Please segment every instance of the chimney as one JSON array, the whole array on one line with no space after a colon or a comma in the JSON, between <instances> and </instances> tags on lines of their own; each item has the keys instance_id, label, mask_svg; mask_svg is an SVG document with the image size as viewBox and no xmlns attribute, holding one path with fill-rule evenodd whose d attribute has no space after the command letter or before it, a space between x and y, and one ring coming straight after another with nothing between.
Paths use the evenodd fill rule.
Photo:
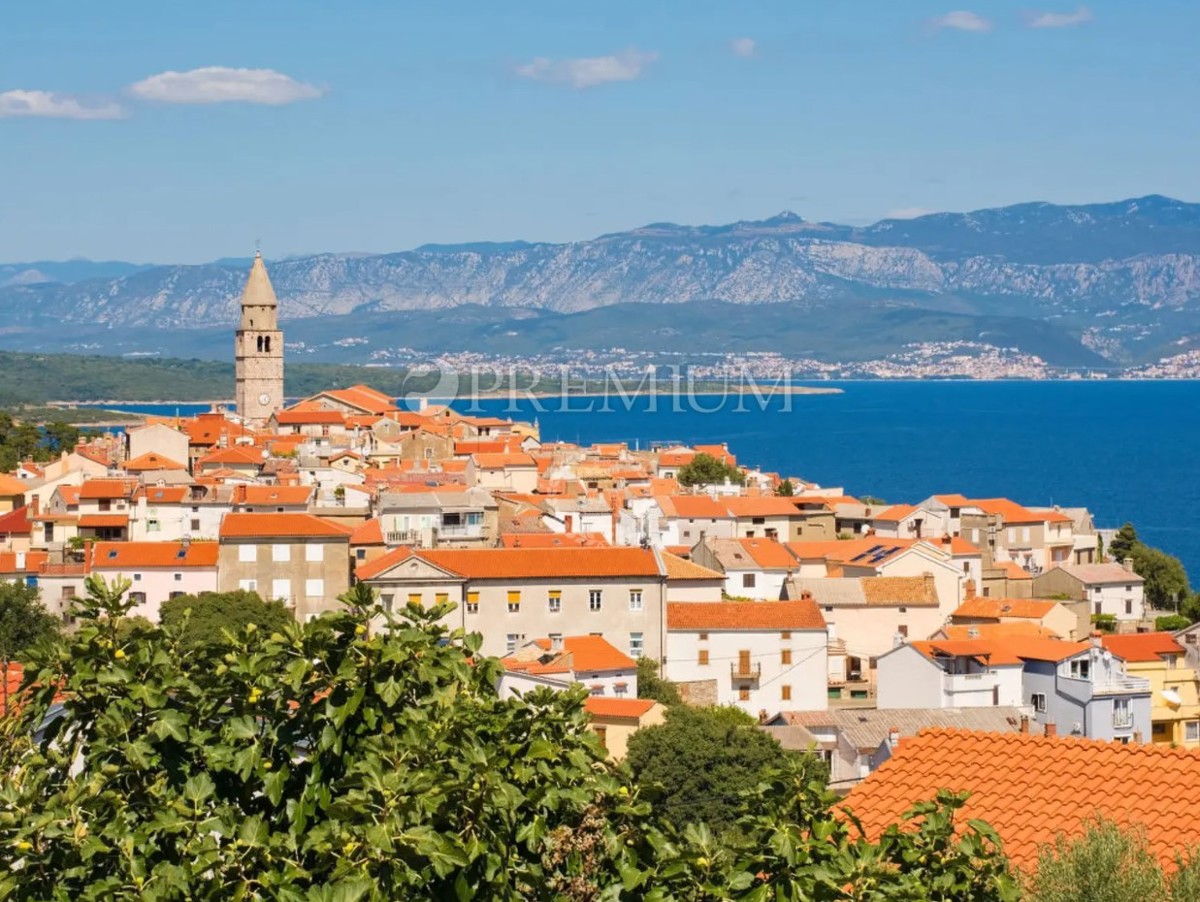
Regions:
<instances>
[{"instance_id":1,"label":"chimney","mask_svg":"<svg viewBox=\"0 0 1200 902\"><path fill-rule=\"evenodd\" d=\"M1030 718L1023 715L1020 720L1020 733L1026 735L1030 734Z\"/></svg>"},{"instance_id":2,"label":"chimney","mask_svg":"<svg viewBox=\"0 0 1200 902\"><path fill-rule=\"evenodd\" d=\"M1091 645L1095 648L1100 648L1102 645L1102 633L1097 630L1093 630L1090 634Z\"/></svg>"},{"instance_id":3,"label":"chimney","mask_svg":"<svg viewBox=\"0 0 1200 902\"><path fill-rule=\"evenodd\" d=\"M40 510L40 496L36 493L30 496L30 501L31 517L38 517Z\"/></svg>"},{"instance_id":4,"label":"chimney","mask_svg":"<svg viewBox=\"0 0 1200 902\"><path fill-rule=\"evenodd\" d=\"M1134 560L1130 557L1125 557L1121 563L1123 568L1129 572L1133 572L1134 564Z\"/></svg>"},{"instance_id":5,"label":"chimney","mask_svg":"<svg viewBox=\"0 0 1200 902\"><path fill-rule=\"evenodd\" d=\"M811 591L807 589L801 591L800 599L807 601L812 601L813 597Z\"/></svg>"},{"instance_id":6,"label":"chimney","mask_svg":"<svg viewBox=\"0 0 1200 902\"><path fill-rule=\"evenodd\" d=\"M894 726L889 728L888 737L888 743L890 748L895 749L898 745L900 737L900 730Z\"/></svg>"},{"instance_id":7,"label":"chimney","mask_svg":"<svg viewBox=\"0 0 1200 902\"><path fill-rule=\"evenodd\" d=\"M84 574L90 574L92 569L93 553L94 544L93 540L86 540L84 544Z\"/></svg>"},{"instance_id":8,"label":"chimney","mask_svg":"<svg viewBox=\"0 0 1200 902\"><path fill-rule=\"evenodd\" d=\"M1053 722L1049 722L1045 724L1044 731L1046 737L1056 737L1057 733L1056 724Z\"/></svg>"},{"instance_id":9,"label":"chimney","mask_svg":"<svg viewBox=\"0 0 1200 902\"><path fill-rule=\"evenodd\" d=\"M1143 744L1143 736L1141 731L1135 731L1132 738L1133 743L1138 744Z\"/></svg>"},{"instance_id":10,"label":"chimney","mask_svg":"<svg viewBox=\"0 0 1200 902\"><path fill-rule=\"evenodd\" d=\"M963 589L964 593L964 599L976 598L976 585L973 579L968 578L964 583Z\"/></svg>"},{"instance_id":11,"label":"chimney","mask_svg":"<svg viewBox=\"0 0 1200 902\"><path fill-rule=\"evenodd\" d=\"M572 514L568 514L564 516L565 530L566 533L573 533L574 519Z\"/></svg>"}]
</instances>

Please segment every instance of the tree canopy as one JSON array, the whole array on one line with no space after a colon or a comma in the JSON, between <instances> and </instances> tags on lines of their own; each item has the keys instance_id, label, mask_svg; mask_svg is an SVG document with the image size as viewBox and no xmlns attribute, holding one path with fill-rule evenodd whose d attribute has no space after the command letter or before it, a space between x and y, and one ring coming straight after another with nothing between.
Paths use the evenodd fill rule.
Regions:
<instances>
[{"instance_id":1,"label":"tree canopy","mask_svg":"<svg viewBox=\"0 0 1200 902\"><path fill-rule=\"evenodd\" d=\"M3 695L0 710L7 710L8 704L7 692L8 682L4 677L13 662L18 662L39 643L57 636L59 632L59 623L41 604L37 588L16 582L0 581L0 691Z\"/></svg>"},{"instance_id":2,"label":"tree canopy","mask_svg":"<svg viewBox=\"0 0 1200 902\"><path fill-rule=\"evenodd\" d=\"M1147 603L1156 609L1173 609L1178 605L1179 612L1194 621L1200 613L1200 600L1193 598L1185 568L1178 558L1142 542L1132 524L1126 522L1115 534L1108 544L1108 559L1121 564L1127 559L1132 560L1133 571L1144 578L1144 592Z\"/></svg>"},{"instance_id":3,"label":"tree canopy","mask_svg":"<svg viewBox=\"0 0 1200 902\"><path fill-rule=\"evenodd\" d=\"M658 662L648 656L643 656L637 661L638 698L652 699L664 705L669 706L680 704L681 700L678 689L674 683L661 677Z\"/></svg>"},{"instance_id":4,"label":"tree canopy","mask_svg":"<svg viewBox=\"0 0 1200 902\"><path fill-rule=\"evenodd\" d=\"M795 489L794 485L790 479L784 479L779 484L776 490L776 495L783 497L792 497L795 493Z\"/></svg>"},{"instance_id":5,"label":"tree canopy","mask_svg":"<svg viewBox=\"0 0 1200 902\"><path fill-rule=\"evenodd\" d=\"M726 480L734 484L741 485L745 483L745 473L737 467L706 453L701 452L695 455L691 461L679 469L676 478L682 486L711 485L724 484Z\"/></svg>"},{"instance_id":6,"label":"tree canopy","mask_svg":"<svg viewBox=\"0 0 1200 902\"><path fill-rule=\"evenodd\" d=\"M177 625L117 631L130 606L123 588L93 580L76 608L80 629L61 643L40 646L30 659L19 718L1 724L0 845L0 898L84 900L131 898L155 900L267 898L303 902L408 899L693 899L1003 900L1014 896L994 832L974 821L957 833L953 817L963 798L946 792L914 809L912 823L868 842L819 787L784 771L747 790L734 830L718 837L703 823L679 828L659 816L663 798L656 784L629 783L625 769L611 766L587 725L584 690L500 699L494 687L501 665L478 654L480 639L439 625L451 606L408 607L395 616L357 596L342 610L259 637L259 627L247 625L230 646L186 648Z\"/></svg>"},{"instance_id":7,"label":"tree canopy","mask_svg":"<svg viewBox=\"0 0 1200 902\"><path fill-rule=\"evenodd\" d=\"M680 827L692 822L704 823L717 834L729 829L739 817L742 804L741 794L756 786L774 772L786 772L793 768L803 773L803 780L828 779L825 765L811 756L793 754L782 749L777 741L758 729L755 719L733 707L694 708L679 706L669 709L665 724L644 728L629 738L627 761L636 780L642 784L659 784L663 789L662 812L669 821Z\"/></svg>"},{"instance_id":8,"label":"tree canopy","mask_svg":"<svg viewBox=\"0 0 1200 902\"><path fill-rule=\"evenodd\" d=\"M229 592L205 592L198 595L181 595L162 603L159 616L163 625L178 630L181 643L188 648L224 644L230 641L252 622L266 634L282 629L292 621L292 615L280 601L264 602L255 591L236 590Z\"/></svg>"}]
</instances>

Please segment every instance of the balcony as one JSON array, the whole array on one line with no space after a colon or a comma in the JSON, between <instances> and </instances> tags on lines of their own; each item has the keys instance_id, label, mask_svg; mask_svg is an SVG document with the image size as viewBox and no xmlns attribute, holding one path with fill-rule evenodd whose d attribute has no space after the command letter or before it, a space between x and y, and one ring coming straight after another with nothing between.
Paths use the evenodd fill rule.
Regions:
<instances>
[{"instance_id":1,"label":"balcony","mask_svg":"<svg viewBox=\"0 0 1200 902\"><path fill-rule=\"evenodd\" d=\"M747 680L756 681L760 679L762 667L761 663L752 663L737 662L731 664L731 678L738 680Z\"/></svg>"},{"instance_id":2,"label":"balcony","mask_svg":"<svg viewBox=\"0 0 1200 902\"><path fill-rule=\"evenodd\" d=\"M998 684L998 674L992 670L983 672L958 674L944 674L944 690L949 693L991 692L993 687Z\"/></svg>"},{"instance_id":3,"label":"balcony","mask_svg":"<svg viewBox=\"0 0 1200 902\"><path fill-rule=\"evenodd\" d=\"M386 544L390 545L405 545L418 546L422 544L422 530L401 530L399 531L390 531L386 533L385 538Z\"/></svg>"},{"instance_id":4,"label":"balcony","mask_svg":"<svg viewBox=\"0 0 1200 902\"><path fill-rule=\"evenodd\" d=\"M1151 689L1150 681L1144 678L1125 676L1117 676L1093 682L1093 695L1107 695L1128 694L1149 693Z\"/></svg>"}]
</instances>

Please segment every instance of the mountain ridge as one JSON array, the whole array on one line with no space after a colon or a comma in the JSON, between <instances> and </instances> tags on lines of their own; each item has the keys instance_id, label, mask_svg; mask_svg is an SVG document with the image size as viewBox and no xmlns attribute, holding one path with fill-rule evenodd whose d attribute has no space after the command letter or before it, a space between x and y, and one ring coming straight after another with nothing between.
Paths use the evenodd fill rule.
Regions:
<instances>
[{"instance_id":1,"label":"mountain ridge","mask_svg":"<svg viewBox=\"0 0 1200 902\"><path fill-rule=\"evenodd\" d=\"M932 213L910 219L884 219L865 227L810 221L788 210L762 220L695 226L661 222L568 243L509 241L432 244L385 254L311 253L268 263L285 320L447 309L467 305L568 314L619 304L687 304L706 300L741 305L786 304L801 316L820 310L852 316L884 304L980 316L1049 320L1115 364L1137 359L1144 349L1200 336L1200 206L1158 194L1099 204L1067 205L1033 202L960 213ZM0 330L32 330L51 323L182 329L234 323L245 269L234 260L192 265L130 266L134 271L75 281L38 281L22 275L17 264L0 264Z\"/></svg>"}]
</instances>

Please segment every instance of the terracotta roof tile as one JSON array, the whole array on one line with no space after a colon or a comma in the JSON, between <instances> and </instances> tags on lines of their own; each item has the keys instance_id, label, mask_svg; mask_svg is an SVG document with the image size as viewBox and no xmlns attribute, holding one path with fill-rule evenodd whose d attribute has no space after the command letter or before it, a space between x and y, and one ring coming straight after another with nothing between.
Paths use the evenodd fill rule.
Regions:
<instances>
[{"instance_id":1,"label":"terracotta roof tile","mask_svg":"<svg viewBox=\"0 0 1200 902\"><path fill-rule=\"evenodd\" d=\"M32 523L30 519L31 507L27 505L1 515L0 516L0 535L30 535L32 530Z\"/></svg>"},{"instance_id":2,"label":"terracotta roof tile","mask_svg":"<svg viewBox=\"0 0 1200 902\"><path fill-rule=\"evenodd\" d=\"M186 465L182 463L153 452L149 452L130 459L124 465L124 470L131 473L158 470L187 470Z\"/></svg>"},{"instance_id":3,"label":"terracotta roof tile","mask_svg":"<svg viewBox=\"0 0 1200 902\"><path fill-rule=\"evenodd\" d=\"M1059 603L1053 600L1033 599L1018 599L982 597L967 598L951 616L1001 619L1006 618L1040 620L1055 609Z\"/></svg>"},{"instance_id":4,"label":"terracotta roof tile","mask_svg":"<svg viewBox=\"0 0 1200 902\"><path fill-rule=\"evenodd\" d=\"M172 569L195 568L216 568L219 549L218 543L209 541L188 543L176 542L98 542L93 546L92 563L93 570L127 570L137 568L163 568Z\"/></svg>"},{"instance_id":5,"label":"terracotta roof tile","mask_svg":"<svg viewBox=\"0 0 1200 902\"><path fill-rule=\"evenodd\" d=\"M5 473L0 473L0 497L10 497L23 496L29 487L26 482Z\"/></svg>"},{"instance_id":6,"label":"terracotta roof tile","mask_svg":"<svg viewBox=\"0 0 1200 902\"><path fill-rule=\"evenodd\" d=\"M137 480L131 479L90 479L83 482L79 489L79 498L83 500L111 500L125 498L131 498L138 484Z\"/></svg>"},{"instance_id":7,"label":"terracotta roof tile","mask_svg":"<svg viewBox=\"0 0 1200 902\"><path fill-rule=\"evenodd\" d=\"M725 577L722 573L702 566L671 552L663 551L660 555L669 582L694 580L701 581L714 581L723 582Z\"/></svg>"},{"instance_id":8,"label":"terracotta roof tile","mask_svg":"<svg viewBox=\"0 0 1200 902\"><path fill-rule=\"evenodd\" d=\"M376 517L367 520L358 526L351 535L350 545L385 545L384 538L382 532L382 522L380 518Z\"/></svg>"},{"instance_id":9,"label":"terracotta roof tile","mask_svg":"<svg viewBox=\"0 0 1200 902\"><path fill-rule=\"evenodd\" d=\"M410 556L415 555L444 570L469 579L532 579L626 577L658 578L659 570L652 551L625 547L605 547L601 548L513 549L437 549L415 551L409 548L398 548L356 571L360 579L377 578Z\"/></svg>"},{"instance_id":10,"label":"terracotta roof tile","mask_svg":"<svg viewBox=\"0 0 1200 902\"><path fill-rule=\"evenodd\" d=\"M637 666L637 661L625 654L603 638L599 636L584 635L563 637L563 653L570 656L570 664L575 673L618 670L634 670ZM551 641L547 639L533 640L548 652L551 648Z\"/></svg>"},{"instance_id":11,"label":"terracotta roof tile","mask_svg":"<svg viewBox=\"0 0 1200 902\"><path fill-rule=\"evenodd\" d=\"M651 699L623 698L616 698L604 696L589 696L585 701L585 710L594 717L620 719L639 720L655 706L656 702Z\"/></svg>"},{"instance_id":12,"label":"terracotta roof tile","mask_svg":"<svg viewBox=\"0 0 1200 902\"><path fill-rule=\"evenodd\" d=\"M1129 662L1154 662L1162 660L1163 656L1174 655L1183 656L1187 650L1176 641L1170 632L1154 632L1149 633L1122 634L1106 635L1101 637L1101 643L1115 655Z\"/></svg>"},{"instance_id":13,"label":"terracotta roof tile","mask_svg":"<svg viewBox=\"0 0 1200 902\"><path fill-rule=\"evenodd\" d=\"M220 528L220 538L322 537L348 539L353 529L306 513L235 513L227 513L222 520Z\"/></svg>"},{"instance_id":14,"label":"terracotta roof tile","mask_svg":"<svg viewBox=\"0 0 1200 902\"><path fill-rule=\"evenodd\" d=\"M129 518L127 514L85 514L78 517L78 525L82 528L124 528L128 526Z\"/></svg>"},{"instance_id":15,"label":"terracotta roof tile","mask_svg":"<svg viewBox=\"0 0 1200 902\"><path fill-rule=\"evenodd\" d=\"M795 601L713 602L671 602L667 604L667 630L825 630L826 623L817 605L810 600Z\"/></svg>"},{"instance_id":16,"label":"terracotta roof tile","mask_svg":"<svg viewBox=\"0 0 1200 902\"><path fill-rule=\"evenodd\" d=\"M1173 867L1174 852L1200 843L1200 750L1172 749L1164 745L1111 743L1085 739L928 728L911 739L902 740L890 759L850 792L842 805L861 819L868 838L873 840L917 801L932 799L940 788L971 793L955 820L961 825L976 817L990 823L1001 836L1005 853L1015 866L1026 871L1035 868L1039 849L1059 835L1081 836L1088 821L1099 815L1120 825L1143 826L1152 853L1164 866Z\"/></svg>"}]
</instances>

